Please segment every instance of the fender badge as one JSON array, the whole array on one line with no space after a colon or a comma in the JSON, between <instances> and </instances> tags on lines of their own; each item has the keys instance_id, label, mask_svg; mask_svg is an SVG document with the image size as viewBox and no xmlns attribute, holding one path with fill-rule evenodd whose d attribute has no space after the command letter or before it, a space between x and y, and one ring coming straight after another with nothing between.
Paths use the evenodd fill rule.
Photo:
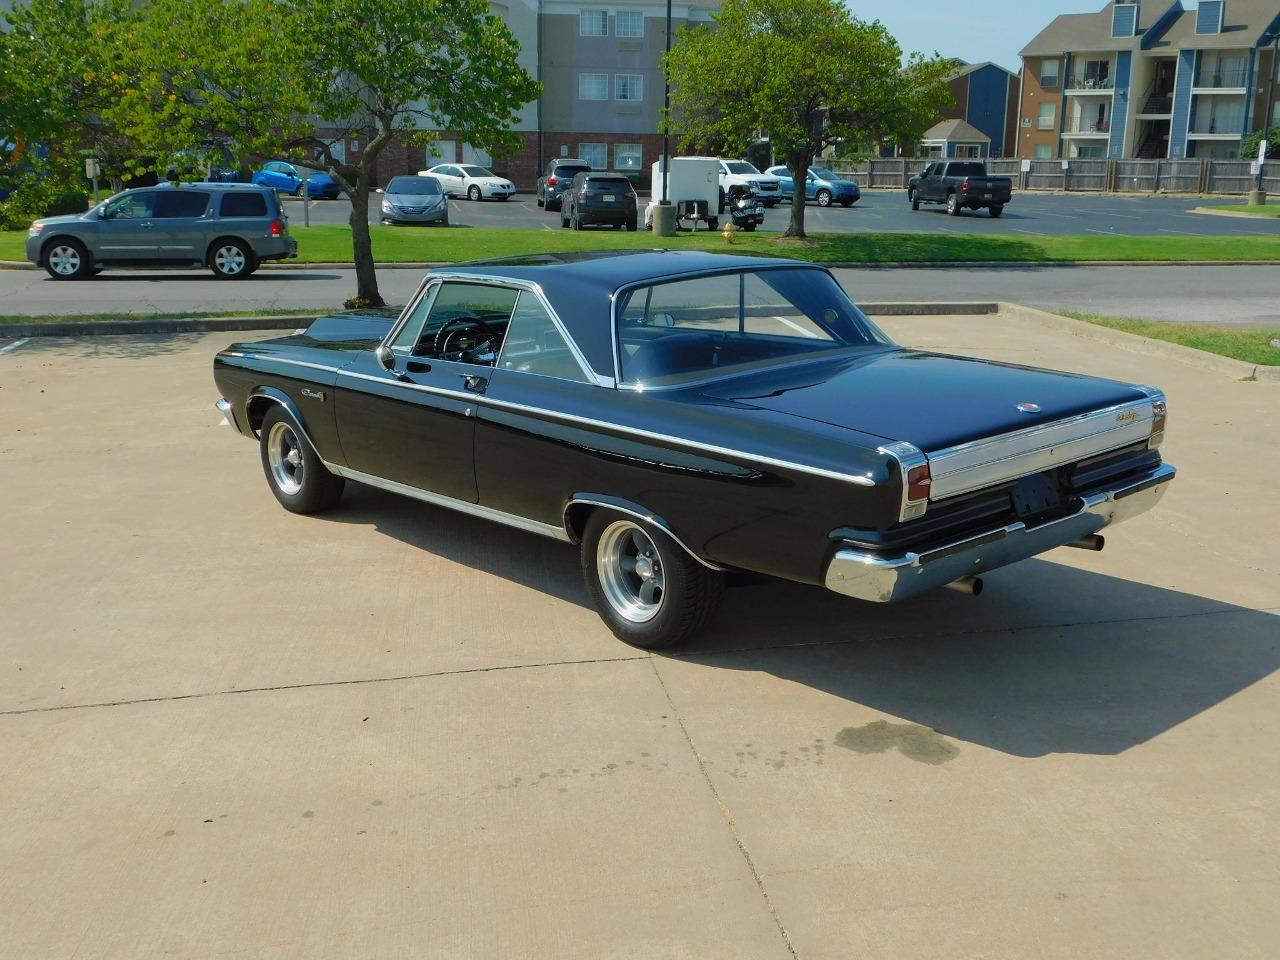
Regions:
<instances>
[{"instance_id":1,"label":"fender badge","mask_svg":"<svg viewBox=\"0 0 1280 960\"><path fill-rule=\"evenodd\" d=\"M1016 408L1019 412L1028 413L1037 413L1041 411L1041 407L1037 404L1029 402L1021 402L1023 403L1018 403Z\"/></svg>"},{"instance_id":2,"label":"fender badge","mask_svg":"<svg viewBox=\"0 0 1280 960\"><path fill-rule=\"evenodd\" d=\"M1135 411L1128 411L1117 414L1116 417L1117 422L1125 422L1136 421L1138 418L1138 413Z\"/></svg>"},{"instance_id":3,"label":"fender badge","mask_svg":"<svg viewBox=\"0 0 1280 960\"><path fill-rule=\"evenodd\" d=\"M324 392L314 390L307 388L302 388L300 392L303 397L319 400L319 401L323 402L325 398Z\"/></svg>"}]
</instances>

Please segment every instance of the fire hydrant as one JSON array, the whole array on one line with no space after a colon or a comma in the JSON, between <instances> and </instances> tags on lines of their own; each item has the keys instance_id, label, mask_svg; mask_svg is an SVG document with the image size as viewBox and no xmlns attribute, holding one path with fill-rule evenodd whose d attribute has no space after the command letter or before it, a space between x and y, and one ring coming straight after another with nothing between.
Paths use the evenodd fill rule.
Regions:
<instances>
[{"instance_id":1,"label":"fire hydrant","mask_svg":"<svg viewBox=\"0 0 1280 960\"><path fill-rule=\"evenodd\" d=\"M735 242L736 227L732 222L728 222L722 232L722 236L727 243L732 244Z\"/></svg>"}]
</instances>

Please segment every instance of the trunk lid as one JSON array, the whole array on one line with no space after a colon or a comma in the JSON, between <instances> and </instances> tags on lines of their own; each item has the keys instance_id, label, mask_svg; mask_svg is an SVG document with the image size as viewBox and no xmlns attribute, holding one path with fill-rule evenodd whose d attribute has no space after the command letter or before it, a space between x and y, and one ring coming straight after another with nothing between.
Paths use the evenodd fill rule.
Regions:
<instances>
[{"instance_id":1,"label":"trunk lid","mask_svg":"<svg viewBox=\"0 0 1280 960\"><path fill-rule=\"evenodd\" d=\"M888 441L905 441L929 452L1046 423L1119 404L1143 399L1145 394L1133 386L1104 379L988 361L910 350L893 350L855 357L790 367L707 384L700 392L716 400L734 402L876 435ZM1018 404L1033 404L1040 409L1023 413Z\"/></svg>"}]
</instances>

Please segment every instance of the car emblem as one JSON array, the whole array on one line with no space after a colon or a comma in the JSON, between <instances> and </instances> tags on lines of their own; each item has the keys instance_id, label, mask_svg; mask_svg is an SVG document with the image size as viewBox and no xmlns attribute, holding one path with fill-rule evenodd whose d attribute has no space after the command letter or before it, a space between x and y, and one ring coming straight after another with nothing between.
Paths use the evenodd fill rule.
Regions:
<instances>
[{"instance_id":1,"label":"car emblem","mask_svg":"<svg viewBox=\"0 0 1280 960\"><path fill-rule=\"evenodd\" d=\"M1036 413L1040 412L1041 408L1038 404L1027 402L1022 402L1017 405L1017 410L1024 413Z\"/></svg>"}]
</instances>

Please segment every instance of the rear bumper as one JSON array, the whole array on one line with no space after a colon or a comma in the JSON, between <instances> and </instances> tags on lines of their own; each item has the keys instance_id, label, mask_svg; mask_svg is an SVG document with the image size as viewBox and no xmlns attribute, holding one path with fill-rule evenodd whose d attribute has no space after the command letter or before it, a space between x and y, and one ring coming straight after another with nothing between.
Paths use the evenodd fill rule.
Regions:
<instances>
[{"instance_id":1,"label":"rear bumper","mask_svg":"<svg viewBox=\"0 0 1280 960\"><path fill-rule=\"evenodd\" d=\"M639 215L635 207L610 205L586 206L579 203L576 212L584 224L598 224L605 223L614 224L631 222L636 220Z\"/></svg>"},{"instance_id":2,"label":"rear bumper","mask_svg":"<svg viewBox=\"0 0 1280 960\"><path fill-rule=\"evenodd\" d=\"M1071 542L1149 510L1158 503L1177 471L1164 463L1144 477L1116 488L1087 495L1078 512L1031 529L1017 522L958 541L922 551L885 554L850 547L838 548L828 566L825 577L825 587L841 594L873 602L894 602L909 598L957 580L1017 562Z\"/></svg>"}]
</instances>

